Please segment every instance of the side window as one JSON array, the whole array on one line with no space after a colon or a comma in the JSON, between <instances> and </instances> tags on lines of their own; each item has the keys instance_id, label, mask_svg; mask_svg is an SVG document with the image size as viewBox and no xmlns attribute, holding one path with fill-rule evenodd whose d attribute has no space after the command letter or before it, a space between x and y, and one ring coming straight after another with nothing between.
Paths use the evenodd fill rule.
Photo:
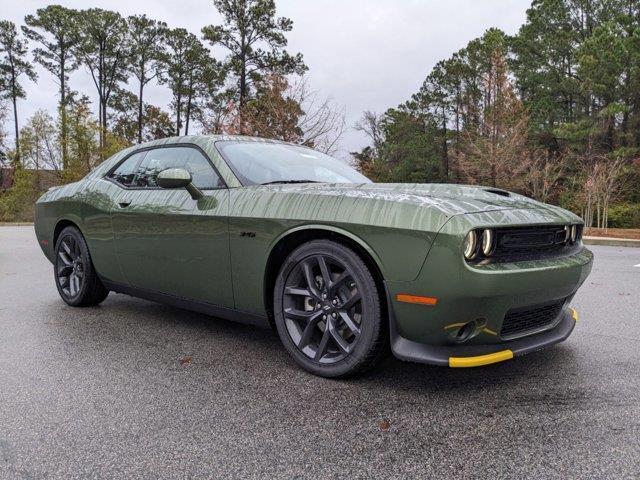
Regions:
<instances>
[{"instance_id":1,"label":"side window","mask_svg":"<svg viewBox=\"0 0 640 480\"><path fill-rule=\"evenodd\" d=\"M145 156L142 161L137 167L132 184L133 187L143 187L154 188L158 186L156 181L158 173L169 168L182 168L191 173L194 185L201 189L217 188L223 185L222 181L216 173L211 165L201 152L194 148L186 147L165 147L147 151Z\"/></svg>"},{"instance_id":2,"label":"side window","mask_svg":"<svg viewBox=\"0 0 640 480\"><path fill-rule=\"evenodd\" d=\"M147 152L140 152L134 154L129 157L114 170L108 177L120 184L127 187L132 186L135 178L138 166L145 156Z\"/></svg>"}]
</instances>

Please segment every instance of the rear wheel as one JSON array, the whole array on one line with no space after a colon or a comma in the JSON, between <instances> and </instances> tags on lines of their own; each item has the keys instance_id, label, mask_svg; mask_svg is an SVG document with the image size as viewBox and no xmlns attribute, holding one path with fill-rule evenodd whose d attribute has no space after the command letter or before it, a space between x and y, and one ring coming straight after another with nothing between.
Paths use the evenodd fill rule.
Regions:
<instances>
[{"instance_id":1,"label":"rear wheel","mask_svg":"<svg viewBox=\"0 0 640 480\"><path fill-rule=\"evenodd\" d=\"M345 377L360 373L372 367L384 351L386 342L386 332L381 314L379 293L372 275L362 260L355 252L343 245L329 240L315 240L302 245L292 252L285 261L277 278L274 295L274 312L278 333L286 349L303 368L317 375L328 377Z\"/></svg>"},{"instance_id":2,"label":"rear wheel","mask_svg":"<svg viewBox=\"0 0 640 480\"><path fill-rule=\"evenodd\" d=\"M100 281L93 266L87 245L80 231L76 227L70 226L63 229L56 242L55 251L54 273L56 286L61 297L67 304L78 307L96 305L102 302L107 296L109 292Z\"/></svg>"}]
</instances>

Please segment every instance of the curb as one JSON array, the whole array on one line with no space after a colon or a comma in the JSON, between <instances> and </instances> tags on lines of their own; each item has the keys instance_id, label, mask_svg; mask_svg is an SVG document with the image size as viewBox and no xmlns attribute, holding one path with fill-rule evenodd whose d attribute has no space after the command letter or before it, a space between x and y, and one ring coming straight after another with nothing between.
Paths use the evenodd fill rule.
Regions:
<instances>
[{"instance_id":1,"label":"curb","mask_svg":"<svg viewBox=\"0 0 640 480\"><path fill-rule=\"evenodd\" d=\"M617 238L601 237L591 237L587 236L582 238L585 245L600 245L605 246L628 247L635 247L640 248L640 240L630 239Z\"/></svg>"},{"instance_id":2,"label":"curb","mask_svg":"<svg viewBox=\"0 0 640 480\"><path fill-rule=\"evenodd\" d=\"M0 222L0 227L22 226L32 226L35 224L31 222Z\"/></svg>"}]
</instances>

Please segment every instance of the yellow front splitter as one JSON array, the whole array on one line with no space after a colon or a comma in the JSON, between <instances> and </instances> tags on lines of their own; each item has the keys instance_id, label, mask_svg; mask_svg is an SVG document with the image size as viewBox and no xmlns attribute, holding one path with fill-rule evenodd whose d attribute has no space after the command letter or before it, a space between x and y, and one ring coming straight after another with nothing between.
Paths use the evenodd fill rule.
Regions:
<instances>
[{"instance_id":1,"label":"yellow front splitter","mask_svg":"<svg viewBox=\"0 0 640 480\"><path fill-rule=\"evenodd\" d=\"M484 355L465 357L449 357L448 361L449 367L456 368L466 368L483 366L509 360L514 358L514 354L512 350L506 349L496 352ZM576 322L578 321L578 312L573 308L568 308L572 319ZM563 339L571 332L572 328L571 328Z\"/></svg>"},{"instance_id":2,"label":"yellow front splitter","mask_svg":"<svg viewBox=\"0 0 640 480\"><path fill-rule=\"evenodd\" d=\"M456 368L465 368L482 366L500 362L511 359L515 356L511 350L503 350L494 353L477 356L467 357L449 357L449 367Z\"/></svg>"}]
</instances>

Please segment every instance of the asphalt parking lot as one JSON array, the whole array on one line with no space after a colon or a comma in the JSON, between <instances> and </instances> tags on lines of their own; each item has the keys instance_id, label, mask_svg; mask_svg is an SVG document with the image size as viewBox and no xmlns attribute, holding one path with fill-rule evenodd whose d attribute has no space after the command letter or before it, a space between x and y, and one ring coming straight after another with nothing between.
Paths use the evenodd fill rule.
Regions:
<instances>
[{"instance_id":1,"label":"asphalt parking lot","mask_svg":"<svg viewBox=\"0 0 640 480\"><path fill-rule=\"evenodd\" d=\"M581 317L573 335L563 344L516 360L479 369L456 370L405 363L390 357L365 378L334 382L309 375L293 365L273 332L113 294L98 308L74 309L62 303L53 284L52 267L40 252L31 227L0 227L0 478L284 478L316 476L320 478L420 477L443 476L454 478L638 478L640 474L640 265L640 248L592 247L596 257L593 273L573 302Z\"/></svg>"}]
</instances>

